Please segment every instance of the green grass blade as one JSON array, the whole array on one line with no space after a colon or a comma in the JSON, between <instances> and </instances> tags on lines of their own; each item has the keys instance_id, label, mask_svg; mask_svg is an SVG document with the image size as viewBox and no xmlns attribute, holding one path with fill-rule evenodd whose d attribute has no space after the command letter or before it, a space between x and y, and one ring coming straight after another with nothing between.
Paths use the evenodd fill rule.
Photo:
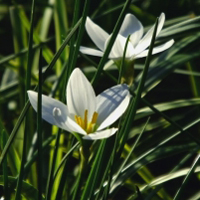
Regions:
<instances>
[{"instance_id":1,"label":"green grass blade","mask_svg":"<svg viewBox=\"0 0 200 200\"><path fill-rule=\"evenodd\" d=\"M200 158L200 154L198 154L191 168L189 169L187 174L184 180L183 181L181 186L177 192L174 198L174 200L178 200L184 198L183 195L183 193L186 189L186 185L187 187L188 182L190 179L192 175L197 167L198 163L199 165Z\"/></svg>"},{"instance_id":2,"label":"green grass blade","mask_svg":"<svg viewBox=\"0 0 200 200\"><path fill-rule=\"evenodd\" d=\"M196 18L185 20L181 20L181 22L179 23L175 23L177 24L168 27L161 31L161 34L160 32L159 37L171 37L176 34L179 34L183 32L185 33L187 31L191 32L192 29L198 29L200 25L199 26L200 18L200 17L194 17Z\"/></svg>"},{"instance_id":3,"label":"green grass blade","mask_svg":"<svg viewBox=\"0 0 200 200\"><path fill-rule=\"evenodd\" d=\"M70 50L70 54L71 56L69 60L70 64L69 62L69 67L67 73L68 71L67 77L67 81L72 71L75 67L76 64L79 51L80 45L83 35L85 28L85 23L89 10L91 0L90 2L90 0L86 0L84 5L82 17L82 21L80 27L77 37L75 49L74 46L74 45L75 44L71 43ZM77 11L81 10L79 9L81 8L77 8L77 6L81 6L79 4L76 6L76 12L74 18L74 22L76 19L78 14Z\"/></svg>"},{"instance_id":4,"label":"green grass blade","mask_svg":"<svg viewBox=\"0 0 200 200\"><path fill-rule=\"evenodd\" d=\"M42 50L40 50L40 56L39 73L38 91L38 98L37 103L38 101L37 108L37 131L38 155L38 200L41 200L42 193L43 189L42 170L43 170L42 165L43 161L42 150L42 110L41 112L42 106L42 67L41 63L42 55Z\"/></svg>"},{"instance_id":5,"label":"green grass blade","mask_svg":"<svg viewBox=\"0 0 200 200\"><path fill-rule=\"evenodd\" d=\"M11 172L13 176L17 176L19 172L20 168L20 162L21 162L18 154L16 150L13 145L11 145L9 150L8 153L7 157L8 165L10 168ZM3 138L6 133L6 141L7 141L9 137L8 138L8 133L6 132L4 127L1 121L0 122L0 131L1 129L0 133L1 133L0 137ZM4 148L2 145L1 148L1 152L4 149L6 144L4 144Z\"/></svg>"},{"instance_id":6,"label":"green grass blade","mask_svg":"<svg viewBox=\"0 0 200 200\"><path fill-rule=\"evenodd\" d=\"M119 135L123 137L121 137L121 141L120 148L121 148L120 153L122 149L123 148L125 143L127 139L131 124L134 119L136 113L137 107L139 103L144 85L145 84L145 80L148 73L148 70L150 63L151 56L155 39L156 35L157 28L158 24L158 20L157 18L156 22L152 38L151 43L149 49L148 55L145 62L145 65L142 76L140 81L136 92L136 96L133 98L132 99L129 106L130 110L129 108L127 114L125 121L127 122L124 125L121 129Z\"/></svg>"},{"instance_id":7,"label":"green grass blade","mask_svg":"<svg viewBox=\"0 0 200 200\"><path fill-rule=\"evenodd\" d=\"M159 113L159 115L160 115L171 124L175 127L176 127L176 129L181 131L182 133L183 131L183 130L181 126L182 125L180 125L173 120L169 117L163 113L161 112L160 112L147 101L143 98L143 102L151 108L154 112ZM190 132L186 131L185 131L188 135L189 136L198 144L200 144L200 140L192 136L194 135L190 134Z\"/></svg>"},{"instance_id":8,"label":"green grass blade","mask_svg":"<svg viewBox=\"0 0 200 200\"><path fill-rule=\"evenodd\" d=\"M24 117L25 117L30 106L30 102L28 101L24 107L12 132L6 144L5 148L4 148L0 158L0 165L1 165L3 161L5 156L7 153L9 148L15 137L20 126L23 121ZM65 47L68 43L73 35L75 33L81 22L81 19L80 19L69 34L66 38L62 45L58 51L53 58L47 69L45 71L43 77L43 83L49 73L52 69L60 55L64 49Z\"/></svg>"},{"instance_id":9,"label":"green grass blade","mask_svg":"<svg viewBox=\"0 0 200 200\"><path fill-rule=\"evenodd\" d=\"M58 0L54 2L54 18L55 30L56 46L56 50L58 50L59 49L61 44L62 44L63 38L66 35L68 28L67 14L66 7L67 9L66 2L63 0ZM67 60L68 56L68 52L67 47L62 53L60 57L62 61L63 61ZM62 63L60 62L61 63L57 63L56 68L56 74L59 75L62 67Z\"/></svg>"},{"instance_id":10,"label":"green grass blade","mask_svg":"<svg viewBox=\"0 0 200 200\"><path fill-rule=\"evenodd\" d=\"M15 6L10 7L10 17L12 26L13 38L15 53L17 53L21 51L23 49L27 47L27 39L26 30L21 21L20 16L21 11L22 13L23 8L20 6L17 5ZM21 56L21 57L17 59L18 73L19 88L19 92L20 108L23 108L25 101L25 82L23 78L21 77L25 77L25 74L26 58L25 56ZM23 137L23 133L20 132L22 139ZM23 149L19 149L19 152L23 151L21 150ZM23 145L18 145L18 147L19 147Z\"/></svg>"},{"instance_id":11,"label":"green grass blade","mask_svg":"<svg viewBox=\"0 0 200 200\"><path fill-rule=\"evenodd\" d=\"M26 99L25 97L25 101L26 103L28 96L27 98L27 93L26 91L30 89L31 83L31 66L32 62L33 50L33 23L35 11L35 0L32 0L31 17L29 38L28 47L28 58L27 62L26 79L26 86L25 95Z\"/></svg>"},{"instance_id":12,"label":"green grass blade","mask_svg":"<svg viewBox=\"0 0 200 200\"><path fill-rule=\"evenodd\" d=\"M91 198L92 194L92 191L93 193L95 188L97 176L98 176L98 171L100 174L101 165L102 165L101 161L103 157L103 154L106 143L106 140L102 140L97 153L95 157L95 159L92 165L92 167L87 180L86 184L84 188L83 193L81 196L81 200L87 200Z\"/></svg>"},{"instance_id":13,"label":"green grass blade","mask_svg":"<svg viewBox=\"0 0 200 200\"><path fill-rule=\"evenodd\" d=\"M63 169L63 170L59 185L57 192L56 199L54 200L58 200L62 199L63 194L63 190L64 190L66 183L66 178L68 173L69 175L69 170L70 158L72 157L69 157L78 146L79 148L79 142L77 142L74 146L69 149L69 150L63 158L55 172L54 175L53 179L55 180L58 174L62 167ZM66 198L69 198L70 188L68 188L67 192L64 193L66 194L64 194Z\"/></svg>"},{"instance_id":14,"label":"green grass blade","mask_svg":"<svg viewBox=\"0 0 200 200\"><path fill-rule=\"evenodd\" d=\"M45 7L43 16L42 17L41 27L40 32L39 34L42 41L46 40L49 29L53 14L53 6L54 0L49 0L49 2L50 6Z\"/></svg>"},{"instance_id":15,"label":"green grass blade","mask_svg":"<svg viewBox=\"0 0 200 200\"><path fill-rule=\"evenodd\" d=\"M1 165L5 157L5 156L7 153L16 135L18 130L21 125L26 114L30 106L30 105L29 101L25 106L19 118L18 119L18 120L10 136L4 148L0 158L0 165Z\"/></svg>"},{"instance_id":16,"label":"green grass blade","mask_svg":"<svg viewBox=\"0 0 200 200\"><path fill-rule=\"evenodd\" d=\"M51 195L53 184L53 176L55 168L57 154L59 146L60 138L61 131L59 128L56 138L55 149L54 151L53 158L51 166L49 173L48 179L47 181L46 192L45 199L47 200L51 200Z\"/></svg>"},{"instance_id":17,"label":"green grass blade","mask_svg":"<svg viewBox=\"0 0 200 200\"><path fill-rule=\"evenodd\" d=\"M24 171L25 175L29 170L31 166L36 160L36 159L38 156L38 150L36 150L33 154L31 158L29 159L25 165L25 170L24 168L25 172ZM50 144L55 138L54 134L53 136L50 137L43 142L42 148L43 152L45 151Z\"/></svg>"},{"instance_id":18,"label":"green grass blade","mask_svg":"<svg viewBox=\"0 0 200 200\"><path fill-rule=\"evenodd\" d=\"M143 129L137 138L133 146L128 154L126 158L121 165L118 171L115 175L114 179L112 180L113 184L117 179L119 176L121 172L124 168L128 161L131 157L135 148L139 141L148 123L150 119L149 117L144 127L143 128Z\"/></svg>"},{"instance_id":19,"label":"green grass blade","mask_svg":"<svg viewBox=\"0 0 200 200\"><path fill-rule=\"evenodd\" d=\"M117 187L117 186L122 184L126 179L132 175L137 171L138 167L142 167L137 165L141 160L146 158L147 156L151 154L158 149L168 142L176 137L182 133L181 131L177 131L170 136L169 136L165 139L159 143L160 144L155 147L150 149L146 152L144 153L128 165L125 167L121 173L123 175L120 175L119 179L115 182L111 190L111 194ZM200 122L200 119L198 118L197 118L187 125L182 128L183 130L184 131L185 131L190 128L196 124ZM137 166L137 170L135 167L133 166Z\"/></svg>"},{"instance_id":20,"label":"green grass blade","mask_svg":"<svg viewBox=\"0 0 200 200\"><path fill-rule=\"evenodd\" d=\"M24 9L21 9L19 13L20 20L23 26L26 30L26 31L30 32L30 28L31 26L28 18L27 17L25 12ZM43 56L47 62L47 63L51 63L50 62L53 56L53 54L51 50L51 49L46 46L44 46L43 51ZM38 34L34 31L33 34L33 39L35 43L40 43L41 41L41 40Z\"/></svg>"},{"instance_id":21,"label":"green grass blade","mask_svg":"<svg viewBox=\"0 0 200 200\"><path fill-rule=\"evenodd\" d=\"M146 107L138 109L135 119L141 119L141 118L149 116L155 113L152 109L154 108L158 111L156 113L165 111L173 109L176 109L189 106L195 106L200 104L200 98L186 99L184 99L161 103L153 105L151 105L144 97L142 101L148 106L148 105L152 107Z\"/></svg>"},{"instance_id":22,"label":"green grass blade","mask_svg":"<svg viewBox=\"0 0 200 200\"><path fill-rule=\"evenodd\" d=\"M66 102L66 97L65 92L67 83L73 68L76 67L73 65L73 61L75 58L75 52L74 54L75 49L80 48L76 46L75 48L74 44L76 43L76 35L78 34L74 34L70 41L69 45L70 47L69 52L69 56L67 61L64 66L65 66L66 69L65 70L64 77L65 75L65 81L63 81L63 85L62 90L64 91L61 97L61 99L64 101L62 102ZM77 0L75 1L74 16L73 14L72 28L77 23L80 13L80 2L81 1Z\"/></svg>"},{"instance_id":23,"label":"green grass blade","mask_svg":"<svg viewBox=\"0 0 200 200\"><path fill-rule=\"evenodd\" d=\"M153 187L161 184L174 179L177 178L178 178L182 176L187 176L191 170L191 168L186 168L179 170L175 172L163 175L153 180L148 186L148 187ZM200 171L200 167L196 167L196 169L191 173L199 173ZM144 190L145 187L147 187L147 186L143 186L142 185L141 190Z\"/></svg>"},{"instance_id":24,"label":"green grass blade","mask_svg":"<svg viewBox=\"0 0 200 200\"><path fill-rule=\"evenodd\" d=\"M21 198L22 183L24 175L24 165L26 161L26 156L27 142L28 137L27 130L27 123L25 123L25 126L23 138L22 157L20 170L19 177L17 183L16 193L15 198L16 200L20 200ZM32 41L33 35L33 24L34 10L35 4L34 0L32 2L32 7L31 22L31 26L30 30L31 30L29 37L29 41L28 56L27 73L26 85L26 89L28 89L30 88L31 78L30 80L31 74L31 73L32 51L33 39ZM26 97L25 100L26 103L27 97L26 93L24 96ZM27 122L27 117L25 121Z\"/></svg>"},{"instance_id":25,"label":"green grass blade","mask_svg":"<svg viewBox=\"0 0 200 200\"><path fill-rule=\"evenodd\" d=\"M200 95L200 89L199 84L200 84L199 80L197 76L194 75L196 74L191 73L190 76L191 87L194 95L195 97L199 97ZM195 70L197 70L196 66L194 62L191 61L187 63L187 67L189 70L189 72L194 72L193 70L197 71Z\"/></svg>"},{"instance_id":26,"label":"green grass blade","mask_svg":"<svg viewBox=\"0 0 200 200\"><path fill-rule=\"evenodd\" d=\"M8 176L7 161L7 155L3 163L3 177L4 185L3 183L4 187L4 192L5 200L8 200L9 198L8 182ZM6 143L7 138L6 137L6 133L4 129L2 130L1 131L1 135L3 135L3 137L1 139L2 146L4 147Z\"/></svg>"},{"instance_id":27,"label":"green grass blade","mask_svg":"<svg viewBox=\"0 0 200 200\"><path fill-rule=\"evenodd\" d=\"M12 54L8 56L2 57L0 60L0 65L2 65L18 57L22 56L28 52L28 48L25 48L23 49L18 52L14 54ZM53 40L52 36L51 38L49 38L43 42L42 42L39 44L34 44L32 48L34 50L40 48L45 45L52 41Z\"/></svg>"},{"instance_id":28,"label":"green grass blade","mask_svg":"<svg viewBox=\"0 0 200 200\"><path fill-rule=\"evenodd\" d=\"M152 187L156 186L154 190L153 188L153 191L149 193L149 194L145 200L151 200L156 193L162 188L162 180L164 184L164 182L172 179L177 177L182 173L175 173L184 165L186 161L188 161L194 153L194 152L198 151L199 147L196 147L182 159L181 160L178 164L178 165L173 168L167 175L161 176L157 178L156 178L147 185L140 187L140 188L142 192L147 190ZM159 180L159 185L157 186L155 185L153 186L154 183L157 183L156 179L157 180ZM183 171L181 170L179 170L179 171Z\"/></svg>"},{"instance_id":29,"label":"green grass blade","mask_svg":"<svg viewBox=\"0 0 200 200\"><path fill-rule=\"evenodd\" d=\"M66 154L63 158L59 165L54 174L54 179L53 177L54 181L59 171L63 165L70 154L80 145L78 141Z\"/></svg>"},{"instance_id":30,"label":"green grass blade","mask_svg":"<svg viewBox=\"0 0 200 200\"><path fill-rule=\"evenodd\" d=\"M27 151L26 153L27 143L27 130L26 128L28 127L25 127L23 141L23 147L22 156L20 170L19 175L17 181L17 185L15 197L15 200L21 200L22 183L23 182L24 172L24 165L26 161L26 158L27 154L26 156Z\"/></svg>"},{"instance_id":31,"label":"green grass blade","mask_svg":"<svg viewBox=\"0 0 200 200\"><path fill-rule=\"evenodd\" d=\"M24 181L22 183L22 193L21 193L26 199L31 200L38 200L38 192L36 188L35 188L30 184ZM11 185L15 184L16 180L16 179L17 178L8 176L8 184ZM3 176L0 176L0 185L3 185ZM14 192L14 190L12 191L10 191L10 193ZM43 200L44 200L43 196L42 199Z\"/></svg>"}]
</instances>

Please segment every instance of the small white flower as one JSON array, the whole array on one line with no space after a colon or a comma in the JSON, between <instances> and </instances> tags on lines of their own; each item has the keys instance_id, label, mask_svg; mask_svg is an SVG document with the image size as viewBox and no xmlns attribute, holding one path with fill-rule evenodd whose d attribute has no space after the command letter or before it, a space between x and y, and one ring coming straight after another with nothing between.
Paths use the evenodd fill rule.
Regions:
<instances>
[{"instance_id":1,"label":"small white flower","mask_svg":"<svg viewBox=\"0 0 200 200\"><path fill-rule=\"evenodd\" d=\"M126 59L131 60L138 58L146 57L148 54L148 48L150 44L152 37L155 24L143 37L143 27L139 20L135 16L131 14L127 14L123 22L118 35L117 36L113 46L109 55L109 59L118 60L122 58L128 36L130 36L127 47L126 54ZM85 54L102 57L112 34L110 35L97 25L87 16L86 25L86 30L91 39L100 50L97 50L81 46L80 51ZM154 48L152 54L155 54L163 51L169 48L173 45L174 41L173 39L164 44ZM157 31L157 36L160 32L164 24L165 19L165 15L166 14L162 13L159 18L158 26Z\"/></svg>"},{"instance_id":2,"label":"small white flower","mask_svg":"<svg viewBox=\"0 0 200 200\"><path fill-rule=\"evenodd\" d=\"M95 140L100 139L106 138L116 133L117 128L104 129L117 120L125 111L129 103L130 99L130 95L129 90L127 85L123 84L112 87L106 90L97 96L96 96L92 86L80 69L76 68L72 73L69 79L68 84L66 89L66 93L67 105L66 105L59 101L44 95L42 95L42 118L48 122L70 132L74 132L84 135L83 139ZM33 107L37 112L37 102L38 94L33 91L28 91L28 96Z\"/></svg>"}]
</instances>

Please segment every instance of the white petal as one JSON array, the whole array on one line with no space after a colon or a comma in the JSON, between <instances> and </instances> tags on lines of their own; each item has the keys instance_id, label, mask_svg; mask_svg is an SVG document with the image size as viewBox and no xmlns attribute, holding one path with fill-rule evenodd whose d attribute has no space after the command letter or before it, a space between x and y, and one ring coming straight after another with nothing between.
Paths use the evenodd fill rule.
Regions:
<instances>
[{"instance_id":1,"label":"white petal","mask_svg":"<svg viewBox=\"0 0 200 200\"><path fill-rule=\"evenodd\" d=\"M81 134L86 135L86 132L75 122L68 116L71 114L69 114L67 106L61 102L50 97L43 95L42 96L42 118L49 123L57 126L60 128L70 132L76 132ZM33 91L28 91L28 95L30 100L30 102L33 107L35 111L37 111L37 107L38 93L37 93Z\"/></svg>"},{"instance_id":2,"label":"white petal","mask_svg":"<svg viewBox=\"0 0 200 200\"><path fill-rule=\"evenodd\" d=\"M103 50L104 46L104 44L106 40L109 36L109 34L102 29L102 28L97 25L88 17L87 16L86 23L86 30L88 34L97 47L101 50Z\"/></svg>"},{"instance_id":3,"label":"white petal","mask_svg":"<svg viewBox=\"0 0 200 200\"><path fill-rule=\"evenodd\" d=\"M173 39L169 41L162 45L158 46L154 48L153 47L153 51L152 54L156 54L166 50L171 47L174 43L174 40ZM137 55L136 56L135 58L139 58L146 57L148 54L148 50L146 50Z\"/></svg>"},{"instance_id":4,"label":"white petal","mask_svg":"<svg viewBox=\"0 0 200 200\"><path fill-rule=\"evenodd\" d=\"M146 49L150 45L154 29L155 25L145 34L145 35L140 41L137 46L135 50L136 52L136 54L138 54ZM159 34L164 24L165 18L165 14L163 13L162 12L159 18L158 26L156 36Z\"/></svg>"},{"instance_id":5,"label":"white petal","mask_svg":"<svg viewBox=\"0 0 200 200\"><path fill-rule=\"evenodd\" d=\"M72 114L77 115L82 117L83 119L84 117L85 110L88 110L88 120L90 120L93 114L96 110L96 96L92 87L92 86L85 76L78 67L75 69L74 69L69 79L67 86L67 93L66 91L67 97L66 96L67 100L68 109L71 115Z\"/></svg>"},{"instance_id":6,"label":"white petal","mask_svg":"<svg viewBox=\"0 0 200 200\"><path fill-rule=\"evenodd\" d=\"M63 115L62 110L58 109L60 108L55 107L53 110L53 115L56 122L56 124L57 126L70 132L74 132L84 135L88 134L78 125L78 124L69 117L64 121L63 120ZM66 129L66 124L68 124L68 129Z\"/></svg>"},{"instance_id":7,"label":"white petal","mask_svg":"<svg viewBox=\"0 0 200 200\"><path fill-rule=\"evenodd\" d=\"M80 46L80 47L79 51L84 54L95 56L102 57L103 56L103 52L101 52L101 51L90 48L84 47L85 46Z\"/></svg>"},{"instance_id":8,"label":"white petal","mask_svg":"<svg viewBox=\"0 0 200 200\"><path fill-rule=\"evenodd\" d=\"M97 123L99 126L97 130L101 130L115 122L125 111L129 103L130 97L130 95L129 90L127 85L123 84L124 85L118 85L108 89L103 92L97 96L97 110L98 116Z\"/></svg>"},{"instance_id":9,"label":"white petal","mask_svg":"<svg viewBox=\"0 0 200 200\"><path fill-rule=\"evenodd\" d=\"M67 118L67 122L69 125L71 132L75 132L83 135L87 135L87 134L84 129L83 129L74 121L70 118Z\"/></svg>"},{"instance_id":10,"label":"white petal","mask_svg":"<svg viewBox=\"0 0 200 200\"><path fill-rule=\"evenodd\" d=\"M104 139L109 137L115 134L118 129L116 128L111 128L113 129L108 129L101 131L96 132L91 134L89 134L83 137L83 139L92 140Z\"/></svg>"},{"instance_id":11,"label":"white petal","mask_svg":"<svg viewBox=\"0 0 200 200\"><path fill-rule=\"evenodd\" d=\"M47 96L43 95L42 96L42 118L49 123L57 126L68 131L71 131L69 127L66 123L68 116L68 110L66 105L59 101ZM28 91L29 100L35 111L37 111L37 105L38 97L38 93L37 93L33 91ZM54 115L53 116L53 112L55 108L56 108L61 111L62 111L61 115L58 117Z\"/></svg>"},{"instance_id":12,"label":"white petal","mask_svg":"<svg viewBox=\"0 0 200 200\"><path fill-rule=\"evenodd\" d=\"M109 58L114 60L121 59L123 56L124 51L126 42L127 40L127 38L123 37L124 36L118 34L114 43L112 49L110 53ZM133 47L133 46L129 40L126 51L126 56L124 56L128 59L129 59L134 55L135 51ZM107 46L111 36L107 39L107 40L105 44L105 50Z\"/></svg>"},{"instance_id":13,"label":"white petal","mask_svg":"<svg viewBox=\"0 0 200 200\"><path fill-rule=\"evenodd\" d=\"M120 29L119 34L120 34L125 37L127 38L130 34L131 35L130 39L132 44L133 44L134 47L137 44L141 38L143 34L143 27L139 20L133 15L131 14L127 14L125 17L125 18Z\"/></svg>"}]
</instances>

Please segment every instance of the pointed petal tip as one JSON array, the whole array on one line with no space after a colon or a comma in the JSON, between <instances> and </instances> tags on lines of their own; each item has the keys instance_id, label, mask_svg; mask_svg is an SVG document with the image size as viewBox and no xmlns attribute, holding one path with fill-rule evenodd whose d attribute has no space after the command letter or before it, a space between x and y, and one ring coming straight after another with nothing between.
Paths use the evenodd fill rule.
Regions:
<instances>
[{"instance_id":1,"label":"pointed petal tip","mask_svg":"<svg viewBox=\"0 0 200 200\"><path fill-rule=\"evenodd\" d=\"M99 50L94 49L82 46L80 46L79 51L83 54L94 56L101 57L103 56L103 52Z\"/></svg>"},{"instance_id":2,"label":"pointed petal tip","mask_svg":"<svg viewBox=\"0 0 200 200\"><path fill-rule=\"evenodd\" d=\"M96 100L96 96L93 88L91 84L88 80L84 74L79 68L75 68L72 73L69 79L66 90L66 96L68 108L70 113L73 114L83 117L84 117L85 110L88 110L88 118L90 118L93 113L94 113L96 105L95 98Z\"/></svg>"},{"instance_id":3,"label":"pointed petal tip","mask_svg":"<svg viewBox=\"0 0 200 200\"><path fill-rule=\"evenodd\" d=\"M104 44L106 40L109 36L110 35L99 26L96 24L88 17L86 20L86 22L85 27L87 32L89 36L97 47L101 50L103 50L104 46Z\"/></svg>"},{"instance_id":4,"label":"pointed petal tip","mask_svg":"<svg viewBox=\"0 0 200 200\"><path fill-rule=\"evenodd\" d=\"M30 95L34 93L36 93L36 92L31 90L27 90L28 95Z\"/></svg>"},{"instance_id":5,"label":"pointed petal tip","mask_svg":"<svg viewBox=\"0 0 200 200\"><path fill-rule=\"evenodd\" d=\"M31 103L35 110L36 108L35 104L37 104L34 102L37 102L37 97L38 93L34 91L30 90L27 91L27 92L29 100L30 100L30 104ZM33 106L33 105L34 105L35 106Z\"/></svg>"},{"instance_id":6,"label":"pointed petal tip","mask_svg":"<svg viewBox=\"0 0 200 200\"><path fill-rule=\"evenodd\" d=\"M175 42L174 39L172 39L167 42L159 46L154 47L152 54L152 55L155 54L162 52L170 48L174 43ZM146 57L148 54L148 49L146 50L141 53L135 56L137 57L134 58L139 58Z\"/></svg>"},{"instance_id":7,"label":"pointed petal tip","mask_svg":"<svg viewBox=\"0 0 200 200\"><path fill-rule=\"evenodd\" d=\"M75 73L81 73L83 72L79 69L81 68L74 68L74 71L73 69L72 74Z\"/></svg>"},{"instance_id":8,"label":"pointed petal tip","mask_svg":"<svg viewBox=\"0 0 200 200\"><path fill-rule=\"evenodd\" d=\"M160 15L160 17L165 17L165 13L163 11Z\"/></svg>"}]
</instances>

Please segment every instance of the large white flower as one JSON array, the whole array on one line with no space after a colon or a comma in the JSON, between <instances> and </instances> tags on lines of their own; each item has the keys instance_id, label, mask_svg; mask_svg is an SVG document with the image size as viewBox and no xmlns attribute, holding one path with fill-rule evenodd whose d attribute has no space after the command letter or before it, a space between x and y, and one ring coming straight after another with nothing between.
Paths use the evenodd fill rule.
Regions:
<instances>
[{"instance_id":1,"label":"large white flower","mask_svg":"<svg viewBox=\"0 0 200 200\"><path fill-rule=\"evenodd\" d=\"M104 129L117 120L125 111L129 103L130 98L130 94L127 85L123 84L117 85L106 90L97 96L96 96L92 86L80 69L76 68L72 73L69 79L68 84L66 89L66 93L67 105L66 105L59 101L44 95L42 95L42 118L48 122L70 132L75 132L84 135L83 139L95 140L100 139L106 138L116 133L117 128ZM33 107L37 112L37 102L38 94L33 91L28 91L28 96Z\"/></svg>"},{"instance_id":2,"label":"large white flower","mask_svg":"<svg viewBox=\"0 0 200 200\"><path fill-rule=\"evenodd\" d=\"M143 37L143 27L139 20L135 16L131 14L127 14L123 22L115 41L108 58L115 60L118 60L122 58L128 36L130 36L127 47L126 54L126 59L131 60L142 57L146 57L148 53L148 48L150 44L152 37L155 24ZM87 16L86 25L86 30L91 39L100 50L97 50L81 46L80 51L85 54L102 57L105 50L112 34L110 35L97 25ZM173 45L174 41L173 39L161 45L154 48L152 54L155 54L163 51L169 48ZM157 36L160 32L164 24L165 19L165 15L166 14L162 13L159 18L158 26L157 31Z\"/></svg>"}]
</instances>

